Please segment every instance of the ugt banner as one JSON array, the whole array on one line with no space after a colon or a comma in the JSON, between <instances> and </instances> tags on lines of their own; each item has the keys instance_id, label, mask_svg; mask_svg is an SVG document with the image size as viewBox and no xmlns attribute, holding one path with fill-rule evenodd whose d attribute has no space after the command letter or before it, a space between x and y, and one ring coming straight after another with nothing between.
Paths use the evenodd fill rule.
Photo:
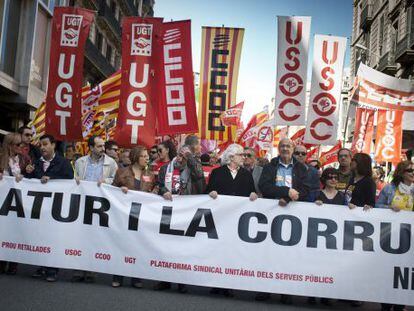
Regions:
<instances>
[{"instance_id":1,"label":"ugt banner","mask_svg":"<svg viewBox=\"0 0 414 311\"><path fill-rule=\"evenodd\" d=\"M364 153L371 154L371 146L373 135L374 127L373 129L374 122L375 110L371 109L361 108L356 108L356 116L354 134L352 145L351 149L353 153Z\"/></svg>"},{"instance_id":2,"label":"ugt banner","mask_svg":"<svg viewBox=\"0 0 414 311\"><path fill-rule=\"evenodd\" d=\"M236 99L238 75L244 29L219 27L202 27L202 45L201 60L200 79L199 108L198 117L200 137L203 139L208 139L220 141L233 141L237 138L235 137L236 127L227 127L222 124L220 116L225 111L236 104Z\"/></svg>"},{"instance_id":3,"label":"ugt banner","mask_svg":"<svg viewBox=\"0 0 414 311\"><path fill-rule=\"evenodd\" d=\"M274 120L276 126L285 125L297 125L304 126L306 114L305 108L308 53L311 22L311 17L301 16L278 16L278 45L277 76L275 102L275 116Z\"/></svg>"},{"instance_id":4,"label":"ugt banner","mask_svg":"<svg viewBox=\"0 0 414 311\"><path fill-rule=\"evenodd\" d=\"M404 111L398 110L378 110L377 128L376 143L375 160L378 162L388 162L397 163L401 161L402 133L402 123L403 115Z\"/></svg>"},{"instance_id":5,"label":"ugt banner","mask_svg":"<svg viewBox=\"0 0 414 311\"><path fill-rule=\"evenodd\" d=\"M161 80L159 84L157 99L158 103L158 111L157 115L158 127L158 135L166 135L175 134L194 133L198 133L198 126L194 90L194 77L192 65L191 34L191 20L172 22L162 24L163 55L162 60L162 69L160 73Z\"/></svg>"},{"instance_id":6,"label":"ugt banner","mask_svg":"<svg viewBox=\"0 0 414 311\"><path fill-rule=\"evenodd\" d=\"M148 147L154 145L156 136L155 127L155 92L158 92L159 87L156 87L156 75L160 73L161 42L162 18L149 18L127 17L123 18L122 29L122 69L120 103L115 138L119 145L125 147L130 147L134 145L141 144Z\"/></svg>"},{"instance_id":7,"label":"ugt banner","mask_svg":"<svg viewBox=\"0 0 414 311\"><path fill-rule=\"evenodd\" d=\"M53 15L48 86L46 104L46 117L45 130L47 134L52 134L56 139L70 141L82 140L81 90L83 77L84 49L89 32L90 26L94 18L94 12L86 9L71 7L56 7Z\"/></svg>"},{"instance_id":8,"label":"ugt banner","mask_svg":"<svg viewBox=\"0 0 414 311\"><path fill-rule=\"evenodd\" d=\"M322 35L315 35L313 58L312 80L310 96L310 100L307 117L307 123L304 142L309 143L323 145L335 145L337 141L337 135L339 120L339 113L341 101L342 77L343 73L344 59L347 39L343 37L338 37Z\"/></svg>"},{"instance_id":9,"label":"ugt banner","mask_svg":"<svg viewBox=\"0 0 414 311\"><path fill-rule=\"evenodd\" d=\"M17 184L12 177L4 177L0 182L0 259L34 265L91 271L210 287L230 288L254 291L413 305L411 269L413 260L412 229L414 213L405 211L395 212L389 209L375 209L365 212L360 208L349 210L346 206L328 205L321 207L313 203L291 202L287 208L278 207L276 200L260 199L253 202L243 197L220 196L215 200L206 195L174 197L172 201L165 201L160 195L131 191L125 194L118 188L108 185L99 186L91 182L82 182L78 186L74 180L52 180L42 185L39 180L24 180Z\"/></svg>"}]
</instances>

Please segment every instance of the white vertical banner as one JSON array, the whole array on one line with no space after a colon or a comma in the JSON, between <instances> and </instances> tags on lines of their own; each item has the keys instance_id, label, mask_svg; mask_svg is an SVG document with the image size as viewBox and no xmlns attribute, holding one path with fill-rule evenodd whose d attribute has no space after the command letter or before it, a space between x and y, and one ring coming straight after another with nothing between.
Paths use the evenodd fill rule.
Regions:
<instances>
[{"instance_id":1,"label":"white vertical banner","mask_svg":"<svg viewBox=\"0 0 414 311\"><path fill-rule=\"evenodd\" d=\"M275 126L288 125L305 125L305 103L306 93L307 71L308 54L310 34L311 17L301 16L292 17L288 16L278 16L278 47L277 70L275 105Z\"/></svg>"},{"instance_id":2,"label":"white vertical banner","mask_svg":"<svg viewBox=\"0 0 414 311\"><path fill-rule=\"evenodd\" d=\"M322 35L315 35L314 46L312 76L312 80L305 135L304 142L308 143L324 145L335 145L337 142L337 133L339 121L339 115L341 99L342 79L343 73L344 59L347 39L344 37L338 37Z\"/></svg>"}]
</instances>

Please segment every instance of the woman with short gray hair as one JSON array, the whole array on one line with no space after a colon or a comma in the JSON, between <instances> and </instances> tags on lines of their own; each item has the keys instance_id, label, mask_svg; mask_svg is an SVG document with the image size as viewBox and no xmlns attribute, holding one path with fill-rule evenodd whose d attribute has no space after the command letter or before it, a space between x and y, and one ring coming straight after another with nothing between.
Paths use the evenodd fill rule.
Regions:
<instances>
[{"instance_id":1,"label":"woman with short gray hair","mask_svg":"<svg viewBox=\"0 0 414 311\"><path fill-rule=\"evenodd\" d=\"M252 175L249 171L243 168L244 152L243 147L237 144L232 144L222 153L222 166L213 170L210 177L209 183L207 187L207 192L213 199L217 198L218 194L249 197L253 201L257 199L257 195L255 191L254 183Z\"/></svg>"}]
</instances>

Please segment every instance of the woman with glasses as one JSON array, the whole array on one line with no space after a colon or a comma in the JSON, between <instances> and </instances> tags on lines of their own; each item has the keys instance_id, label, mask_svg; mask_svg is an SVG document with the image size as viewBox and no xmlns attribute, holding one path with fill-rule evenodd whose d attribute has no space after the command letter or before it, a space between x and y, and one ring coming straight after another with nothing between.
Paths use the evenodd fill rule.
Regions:
<instances>
[{"instance_id":1,"label":"woman with glasses","mask_svg":"<svg viewBox=\"0 0 414 311\"><path fill-rule=\"evenodd\" d=\"M23 156L21 150L22 139L20 134L16 133L10 133L5 136L3 141L2 148L0 155L0 180L4 176L12 176L16 178L16 181L20 181L26 173L26 167L29 167L31 161L28 156ZM0 273L6 273L11 275L15 275L17 271L17 263L11 262L0 261Z\"/></svg>"},{"instance_id":2,"label":"woman with glasses","mask_svg":"<svg viewBox=\"0 0 414 311\"><path fill-rule=\"evenodd\" d=\"M171 160L177 156L177 153L176 148L174 144L171 140L166 140L159 144L157 148L158 155L158 159L152 163L152 170L154 174L154 175L158 176L161 167L169 163L170 163Z\"/></svg>"},{"instance_id":3,"label":"woman with glasses","mask_svg":"<svg viewBox=\"0 0 414 311\"><path fill-rule=\"evenodd\" d=\"M391 183L385 186L380 193L379 197L375 206L377 208L388 208L396 212L403 210L409 211L413 211L414 181L414 164L410 161L402 161L397 166L392 179ZM381 310L388 311L388 310L401 311L406 307L402 305L381 304Z\"/></svg>"},{"instance_id":4,"label":"woman with glasses","mask_svg":"<svg viewBox=\"0 0 414 311\"><path fill-rule=\"evenodd\" d=\"M372 178L372 161L369 155L364 153L356 153L353 157L351 161L351 166L352 176L350 181L346 188L345 193L345 197L347 201L349 209L352 209L358 206L364 208L365 211L375 206L376 185Z\"/></svg>"},{"instance_id":5,"label":"woman with glasses","mask_svg":"<svg viewBox=\"0 0 414 311\"><path fill-rule=\"evenodd\" d=\"M142 146L136 146L130 152L131 165L127 167L118 169L114 178L113 185L121 188L124 193L126 193L130 190L149 192L153 191L155 182L154 174L148 169L149 156L146 148ZM118 276L114 275L112 283L113 288L122 286L123 276ZM136 288L142 288L142 283L140 279L136 278L132 278L131 285Z\"/></svg>"},{"instance_id":6,"label":"woman with glasses","mask_svg":"<svg viewBox=\"0 0 414 311\"><path fill-rule=\"evenodd\" d=\"M345 205L345 198L344 194L336 189L338 181L338 172L334 167L329 167L324 170L321 176L320 180L322 185L322 189L319 194L315 202L318 205L326 204Z\"/></svg>"}]
</instances>

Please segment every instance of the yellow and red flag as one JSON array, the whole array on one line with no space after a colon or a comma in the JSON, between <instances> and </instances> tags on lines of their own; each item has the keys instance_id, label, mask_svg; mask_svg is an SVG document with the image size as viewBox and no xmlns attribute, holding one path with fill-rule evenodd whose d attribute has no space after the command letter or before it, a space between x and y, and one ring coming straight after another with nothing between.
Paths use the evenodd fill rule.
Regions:
<instances>
[{"instance_id":1,"label":"yellow and red flag","mask_svg":"<svg viewBox=\"0 0 414 311\"><path fill-rule=\"evenodd\" d=\"M236 133L237 126L227 126L223 125L220 115L234 105L236 101L237 84L244 29L219 27L202 27L202 47L200 77L199 110L198 117L200 136L203 139L215 140L220 142L227 141L234 141Z\"/></svg>"}]
</instances>

